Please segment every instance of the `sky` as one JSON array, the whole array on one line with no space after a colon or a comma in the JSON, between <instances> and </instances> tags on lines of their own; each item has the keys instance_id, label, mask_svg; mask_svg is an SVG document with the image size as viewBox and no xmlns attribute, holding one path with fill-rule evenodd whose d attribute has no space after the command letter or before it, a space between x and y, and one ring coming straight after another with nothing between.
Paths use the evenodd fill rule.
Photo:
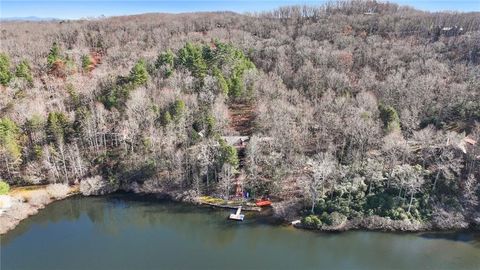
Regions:
<instances>
[{"instance_id":1,"label":"sky","mask_svg":"<svg viewBox=\"0 0 480 270\"><path fill-rule=\"evenodd\" d=\"M327 0L222 0L196 0L137 0L35 0L0 0L0 17L4 18L33 16L43 18L75 19L91 17L123 15L158 12L173 13L204 11L232 11L241 13L270 10L281 6L298 4L317 5L324 3ZM434 11L443 11L448 10L469 12L467 11L480 11L480 0L391 0L390 2L411 6L421 10Z\"/></svg>"}]
</instances>

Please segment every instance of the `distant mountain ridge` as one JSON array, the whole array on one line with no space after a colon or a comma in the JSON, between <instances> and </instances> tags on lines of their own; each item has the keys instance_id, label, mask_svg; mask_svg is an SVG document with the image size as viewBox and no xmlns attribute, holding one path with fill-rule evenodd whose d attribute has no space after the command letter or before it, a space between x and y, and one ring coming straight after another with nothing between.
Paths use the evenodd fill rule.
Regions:
<instances>
[{"instance_id":1,"label":"distant mountain ridge","mask_svg":"<svg viewBox=\"0 0 480 270\"><path fill-rule=\"evenodd\" d=\"M57 18L52 18L48 17L46 18L33 16L30 16L26 17L12 17L0 18L0 21L52 21L61 20Z\"/></svg>"}]
</instances>

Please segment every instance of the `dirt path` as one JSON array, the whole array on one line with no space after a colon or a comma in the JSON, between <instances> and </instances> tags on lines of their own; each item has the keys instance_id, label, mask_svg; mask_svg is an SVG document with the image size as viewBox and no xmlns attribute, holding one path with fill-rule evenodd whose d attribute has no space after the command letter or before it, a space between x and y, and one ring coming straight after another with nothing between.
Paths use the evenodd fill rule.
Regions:
<instances>
[{"instance_id":1,"label":"dirt path","mask_svg":"<svg viewBox=\"0 0 480 270\"><path fill-rule=\"evenodd\" d=\"M255 111L253 103L234 103L229 106L230 124L229 128L231 133L236 135L243 136L251 136L254 130ZM248 145L248 138L247 141L236 145L237 152L239 160L239 164L238 171L235 176L235 196L239 197L243 197L243 188L246 177L244 168L245 164L246 148L247 143Z\"/></svg>"},{"instance_id":2,"label":"dirt path","mask_svg":"<svg viewBox=\"0 0 480 270\"><path fill-rule=\"evenodd\" d=\"M254 109L254 105L247 103L234 103L229 106L230 118L230 129L235 132L242 136L249 136L253 133L255 116Z\"/></svg>"}]
</instances>

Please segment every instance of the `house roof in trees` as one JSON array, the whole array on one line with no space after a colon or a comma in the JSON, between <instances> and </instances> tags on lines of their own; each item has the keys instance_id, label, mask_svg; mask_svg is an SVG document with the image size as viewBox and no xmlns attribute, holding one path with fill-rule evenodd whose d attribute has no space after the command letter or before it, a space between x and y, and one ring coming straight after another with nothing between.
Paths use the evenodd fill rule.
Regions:
<instances>
[{"instance_id":1,"label":"house roof in trees","mask_svg":"<svg viewBox=\"0 0 480 270\"><path fill-rule=\"evenodd\" d=\"M469 147L475 145L476 143L476 141L470 137L468 136L467 135L464 139L457 144L458 148L464 153L468 153L466 152L469 151Z\"/></svg>"},{"instance_id":2,"label":"house roof in trees","mask_svg":"<svg viewBox=\"0 0 480 270\"><path fill-rule=\"evenodd\" d=\"M223 136L222 138L230 145L235 146L239 144L241 144L242 141L245 142L249 140L249 137L247 136Z\"/></svg>"},{"instance_id":3,"label":"house roof in trees","mask_svg":"<svg viewBox=\"0 0 480 270\"><path fill-rule=\"evenodd\" d=\"M469 144L471 145L475 145L476 143L477 142L473 139L467 136L467 137L464 138L464 141Z\"/></svg>"}]
</instances>

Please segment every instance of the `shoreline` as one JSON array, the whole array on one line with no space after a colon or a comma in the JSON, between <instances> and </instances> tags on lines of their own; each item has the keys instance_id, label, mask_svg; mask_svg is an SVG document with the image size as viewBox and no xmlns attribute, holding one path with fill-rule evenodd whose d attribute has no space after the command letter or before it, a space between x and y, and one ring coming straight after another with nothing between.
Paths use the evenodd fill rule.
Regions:
<instances>
[{"instance_id":1,"label":"shoreline","mask_svg":"<svg viewBox=\"0 0 480 270\"><path fill-rule=\"evenodd\" d=\"M436 228L429 222L428 223L416 221L412 222L408 220L393 220L378 216L369 216L369 217L347 220L341 224L333 226L323 226L320 228L312 228L300 223L296 224L292 224L292 220L286 218L278 217L282 224L298 229L316 232L331 233L338 233L350 231L364 231L394 233L405 233L450 232L467 231L480 232L477 228L470 226L468 227ZM33 203L15 196L11 207L3 212L0 216L0 235L3 235L14 229L21 221L26 219L31 216L38 214L40 210L46 207L51 203L65 199L77 195L89 197L80 193L77 186L73 186L67 195L57 198L51 197L47 200L41 203ZM155 196L158 198L166 198L176 203L189 204L199 207L210 207L219 209L232 208L214 204L202 202L199 198L196 200L186 200L169 193L138 193L130 191L123 191L127 194L139 196ZM259 213L272 210L275 211L272 206L267 209L253 210L253 212Z\"/></svg>"},{"instance_id":2,"label":"shoreline","mask_svg":"<svg viewBox=\"0 0 480 270\"><path fill-rule=\"evenodd\" d=\"M62 200L75 195L79 194L78 185L69 187L68 193L60 195L54 196L47 192L47 185L43 185L39 186L33 186L13 188L8 195L11 199L11 206L3 211L0 215L0 235L3 235L12 230L22 221L31 216L35 215L49 204L53 202Z\"/></svg>"}]
</instances>

